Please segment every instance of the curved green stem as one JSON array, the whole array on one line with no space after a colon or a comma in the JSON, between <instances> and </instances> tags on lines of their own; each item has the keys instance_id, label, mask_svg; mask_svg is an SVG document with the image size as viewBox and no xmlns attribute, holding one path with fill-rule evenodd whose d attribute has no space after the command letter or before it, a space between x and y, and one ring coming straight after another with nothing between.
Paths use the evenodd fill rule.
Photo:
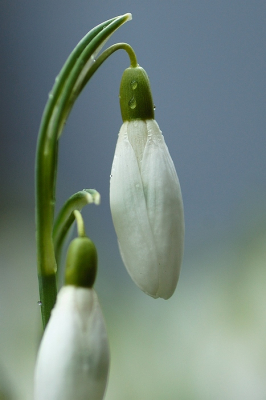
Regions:
<instances>
[{"instance_id":1,"label":"curved green stem","mask_svg":"<svg viewBox=\"0 0 266 400\"><path fill-rule=\"evenodd\" d=\"M57 293L56 282L56 271L57 267L56 262L52 237L54 214L55 192L57 165L58 138L63 127L64 121L65 109L67 105L73 88L84 66L88 61L101 47L112 34L117 29L125 22L130 19L130 14L114 18L99 25L89 32L80 42L71 54L58 76L51 92L42 118L37 145L36 160L36 231L38 268L38 272L40 292L40 297L43 325L45 327L49 319L51 311L54 305Z\"/></svg>"},{"instance_id":2,"label":"curved green stem","mask_svg":"<svg viewBox=\"0 0 266 400\"><path fill-rule=\"evenodd\" d=\"M100 204L100 194L96 190L92 189L85 189L76 193L69 198L65 203L59 213L54 224L53 233L53 237L54 249L57 265L59 270L60 266L60 258L63 244L66 237L75 219L73 213L74 210L78 210L81 211L84 206L91 203ZM58 270L57 276L59 274Z\"/></svg>"},{"instance_id":3,"label":"curved green stem","mask_svg":"<svg viewBox=\"0 0 266 400\"><path fill-rule=\"evenodd\" d=\"M128 54L130 61L131 67L135 68L138 66L137 59L136 55L133 49L129 44L125 43L118 43L113 45L108 48L98 57L87 71L86 74L82 74L79 78L73 90L69 99L69 102L65 110L65 114L63 119L66 120L71 110L74 103L79 95L93 75L106 59L118 50L125 50Z\"/></svg>"},{"instance_id":4,"label":"curved green stem","mask_svg":"<svg viewBox=\"0 0 266 400\"><path fill-rule=\"evenodd\" d=\"M86 233L85 228L84 221L80 212L81 211L75 210L74 209L73 213L76 220L77 225L78 237L86 237Z\"/></svg>"},{"instance_id":5,"label":"curved green stem","mask_svg":"<svg viewBox=\"0 0 266 400\"><path fill-rule=\"evenodd\" d=\"M131 67L135 68L138 66L137 59L136 55L133 49L129 44L125 43L118 43L113 45L108 48L97 58L92 66L88 71L84 78L80 87L80 92L79 90L78 95L86 85L89 80L96 71L105 60L111 55L118 50L125 50L128 54L130 61Z\"/></svg>"}]
</instances>

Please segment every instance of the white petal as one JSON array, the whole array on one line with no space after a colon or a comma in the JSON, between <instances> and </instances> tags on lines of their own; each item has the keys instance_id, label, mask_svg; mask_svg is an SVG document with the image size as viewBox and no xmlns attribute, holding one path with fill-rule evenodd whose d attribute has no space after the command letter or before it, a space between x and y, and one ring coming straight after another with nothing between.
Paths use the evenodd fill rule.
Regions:
<instances>
[{"instance_id":1,"label":"white petal","mask_svg":"<svg viewBox=\"0 0 266 400\"><path fill-rule=\"evenodd\" d=\"M129 141L127 132L129 123L131 129L134 122L126 122L122 126L120 131L111 172L110 191L110 202L113 221L117 236L123 261L133 281L146 293L154 297L158 297L157 293L159 285L159 281L155 243L149 221L144 193L137 159L135 154ZM140 129L146 129L145 122ZM141 133L147 136L147 131Z\"/></svg>"},{"instance_id":2,"label":"white petal","mask_svg":"<svg viewBox=\"0 0 266 400\"><path fill-rule=\"evenodd\" d=\"M181 191L179 182L174 165L158 125L155 120L147 120L148 138L142 161L141 173L150 224L154 237L159 267L159 285L158 296L166 299L172 296L177 284L182 260L184 243L184 226L183 207Z\"/></svg>"},{"instance_id":3,"label":"white petal","mask_svg":"<svg viewBox=\"0 0 266 400\"><path fill-rule=\"evenodd\" d=\"M91 289L79 288L72 286L66 286L59 292L56 304L44 334L38 354L35 373L35 387L34 400L102 400L107 382L109 363L109 351L106 331L101 311L95 291Z\"/></svg>"},{"instance_id":4,"label":"white petal","mask_svg":"<svg viewBox=\"0 0 266 400\"><path fill-rule=\"evenodd\" d=\"M139 168L140 169L141 169L141 165L142 159L148 136L148 132L146 122L141 120L135 120L135 121L127 123L127 131L128 139L134 151L135 157L136 157Z\"/></svg>"}]
</instances>

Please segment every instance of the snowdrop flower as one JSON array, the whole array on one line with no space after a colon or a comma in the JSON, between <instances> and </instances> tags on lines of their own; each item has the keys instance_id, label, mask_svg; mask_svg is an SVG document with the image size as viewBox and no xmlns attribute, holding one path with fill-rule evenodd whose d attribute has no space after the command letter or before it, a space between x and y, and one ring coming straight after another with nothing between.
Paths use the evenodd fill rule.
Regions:
<instances>
[{"instance_id":1,"label":"snowdrop flower","mask_svg":"<svg viewBox=\"0 0 266 400\"><path fill-rule=\"evenodd\" d=\"M120 101L123 124L120 130L111 172L110 189L110 203L113 221L117 236L122 259L133 281L146 293L155 298L160 297L166 299L172 296L177 284L182 260L184 243L184 222L182 196L179 182L174 165L158 125L154 118L154 107L147 74L141 67L134 68L130 67L123 74L120 90Z\"/></svg>"},{"instance_id":2,"label":"snowdrop flower","mask_svg":"<svg viewBox=\"0 0 266 400\"><path fill-rule=\"evenodd\" d=\"M92 287L95 277L95 268L88 267L91 271L89 280L83 273L74 274L71 264L78 264L79 272L84 266L84 260L89 253L89 262L95 262L95 254L87 246L85 238L77 238L71 243L68 256L67 276L66 281L67 285L62 288L58 294L57 301L43 336L37 359L35 374L35 387L34 400L102 400L106 387L109 365L109 350L106 329L96 293Z\"/></svg>"}]
</instances>

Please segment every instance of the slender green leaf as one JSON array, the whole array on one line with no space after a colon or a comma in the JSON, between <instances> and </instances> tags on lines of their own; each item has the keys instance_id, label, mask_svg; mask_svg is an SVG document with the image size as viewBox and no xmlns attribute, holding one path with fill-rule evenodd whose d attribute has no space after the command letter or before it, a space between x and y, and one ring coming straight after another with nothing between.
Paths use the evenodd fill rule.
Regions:
<instances>
[{"instance_id":1,"label":"slender green leaf","mask_svg":"<svg viewBox=\"0 0 266 400\"><path fill-rule=\"evenodd\" d=\"M40 290L40 299L44 328L47 323L56 298L57 289L55 276L57 267L52 236L54 213L58 150L58 138L60 134L67 116L68 105L69 99L74 88L83 69L87 71L90 66L93 62L93 57L111 35L125 22L130 19L130 15L126 14L109 20L99 25L90 31L79 43L71 54L57 77L44 111L40 127L36 155L36 219L38 266L38 274Z\"/></svg>"}]
</instances>

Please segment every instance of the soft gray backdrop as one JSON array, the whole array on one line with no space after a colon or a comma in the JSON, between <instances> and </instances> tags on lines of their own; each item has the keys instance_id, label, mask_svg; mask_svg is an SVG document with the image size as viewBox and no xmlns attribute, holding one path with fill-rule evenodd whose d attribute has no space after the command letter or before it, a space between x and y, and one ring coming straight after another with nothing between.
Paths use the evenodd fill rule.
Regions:
<instances>
[{"instance_id":1,"label":"soft gray backdrop","mask_svg":"<svg viewBox=\"0 0 266 400\"><path fill-rule=\"evenodd\" d=\"M236 301L234 284L246 261L248 271L256 268L248 255L243 256L251 243L265 243L266 186L265 81L266 58L265 54L266 4L264 0L172 1L88 1L78 0L14 1L0 0L1 61L1 128L0 165L1 203L0 354L0 385L11 387L15 398L22 399L31 397L31 378L34 360L38 296L35 273L34 228L34 157L38 128L47 97L56 76L74 46L95 25L116 15L131 12L134 19L117 31L108 44L126 41L135 49L140 64L149 73L156 107L156 119L165 137L179 176L183 193L186 225L186 252L178 292L169 303L147 299L133 285L123 267L119 255L109 209L109 175L118 132L121 124L118 97L120 79L123 71L128 65L128 57L122 52L116 53L101 67L75 105L61 140L57 197L59 205L73 193L84 188L96 188L103 195L100 207L89 206L84 212L88 232L97 245L99 252L99 273L97 285L110 332L113 360L107 399L175 399L179 398L200 399L263 399L266 395L266 387L256 381L260 375L262 382L266 369L266 350L264 345L264 358L255 364L247 360L247 372L238 373L243 360L231 371L223 383L219 382L220 371L215 362L220 356L208 348L214 359L202 370L201 355L188 351L196 342L198 323L192 328L186 323L194 317L183 313L192 292L197 306L214 282L224 295L219 283L228 275L236 273L234 280L228 279L233 305ZM173 338L177 351L173 359L181 365L169 364L172 352L164 360L173 374L171 379L164 377L165 365L149 374L149 368L162 358L157 353L163 338L170 347L161 323L159 335L154 324L159 309L159 320L166 315L175 315L174 323L183 327L187 326L191 336L184 333L188 353L178 357L178 353L185 345ZM126 356L128 351L135 355L138 348L133 327L129 328L130 314L137 333L142 325L147 331L147 337L158 334L158 343L145 355L151 339L144 343L134 369ZM250 249L263 261L256 263L265 271L264 246ZM213 370L218 374L212 388L206 389L207 378ZM125 330L118 345L114 321ZM200 310L205 315L207 304L213 304L215 296L209 296ZM147 315L152 315L149 327L145 328L145 303ZM250 385L244 377L250 375L249 367L254 373L254 379ZM196 295L199 280L203 278L202 291ZM159 391L157 384L161 381L160 388L169 389L169 395ZM143 314L143 324L137 320L139 308ZM123 352L119 346L126 336L127 340ZM228 371L229 359L224 358L224 370ZM231 349L227 348L221 354L233 355ZM199 373L205 376L206 385L198 378ZM254 283L253 299L259 291ZM265 334L265 323L258 331ZM140 383L143 375L151 377ZM126 377L118 379L123 370ZM240 382L237 387L235 370ZM196 313L192 304L189 312ZM119 348L123 357L118 360ZM244 381L247 387L240 392ZM265 314L257 319L265 321ZM242 348L250 348L245 341ZM141 376L129 371L130 367ZM131 314L127 308L135 307ZM214 336L209 332L211 344ZM217 350L222 347L218 339Z\"/></svg>"}]
</instances>

